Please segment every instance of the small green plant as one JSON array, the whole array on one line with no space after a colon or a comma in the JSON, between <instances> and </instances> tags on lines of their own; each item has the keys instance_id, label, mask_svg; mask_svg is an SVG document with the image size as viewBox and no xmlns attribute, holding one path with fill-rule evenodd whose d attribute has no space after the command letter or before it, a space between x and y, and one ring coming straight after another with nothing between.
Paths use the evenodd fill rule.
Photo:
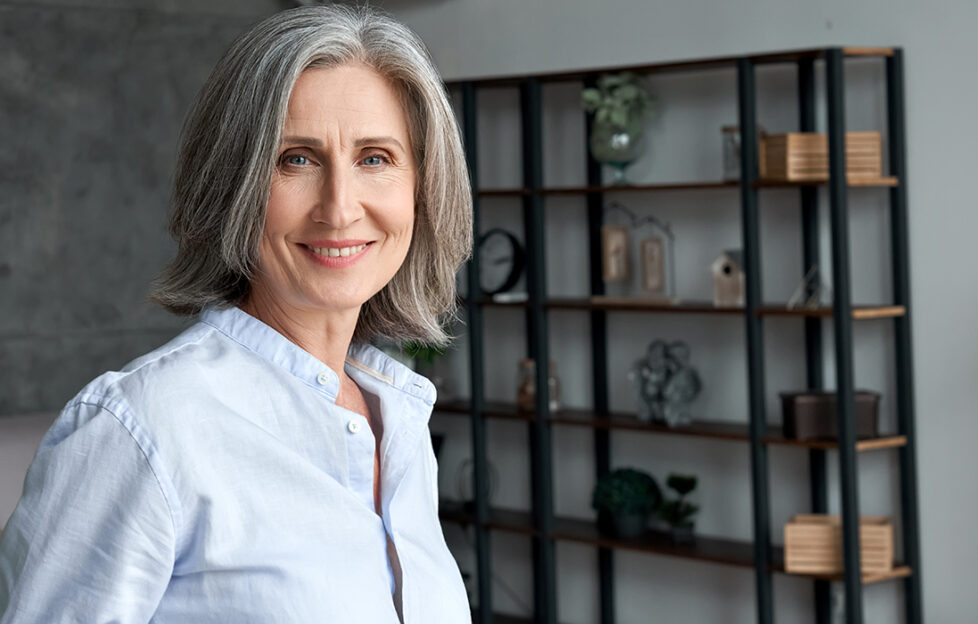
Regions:
<instances>
[{"instance_id":1,"label":"small green plant","mask_svg":"<svg viewBox=\"0 0 978 624\"><path fill-rule=\"evenodd\" d=\"M401 346L402 352L409 357L413 358L417 363L430 367L437 358L445 354L445 349L415 341L408 341Z\"/></svg>"},{"instance_id":2,"label":"small green plant","mask_svg":"<svg viewBox=\"0 0 978 624\"><path fill-rule=\"evenodd\" d=\"M594 113L596 122L607 123L621 129L628 129L640 122L645 115L653 113L656 101L646 90L639 77L630 71L617 74L604 74L598 78L596 88L583 89L581 103L586 112Z\"/></svg>"},{"instance_id":3,"label":"small green plant","mask_svg":"<svg viewBox=\"0 0 978 624\"><path fill-rule=\"evenodd\" d=\"M685 497L693 491L697 484L697 477L689 475L670 474L667 480L667 486L678 494L678 498L667 500L659 507L659 517L673 528L690 527L694 524L692 518L700 508L696 505L686 501Z\"/></svg>"},{"instance_id":4,"label":"small green plant","mask_svg":"<svg viewBox=\"0 0 978 624\"><path fill-rule=\"evenodd\" d=\"M662 498L660 489L654 478L646 472L630 468L621 468L610 472L599 478L592 495L592 508L613 514L647 514L658 508Z\"/></svg>"}]
</instances>

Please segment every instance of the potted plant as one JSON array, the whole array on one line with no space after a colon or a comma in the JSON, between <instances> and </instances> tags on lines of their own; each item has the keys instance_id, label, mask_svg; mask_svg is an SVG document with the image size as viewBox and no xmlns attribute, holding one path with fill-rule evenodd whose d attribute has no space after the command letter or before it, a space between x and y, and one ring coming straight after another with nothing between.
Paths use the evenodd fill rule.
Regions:
<instances>
[{"instance_id":1,"label":"potted plant","mask_svg":"<svg viewBox=\"0 0 978 624\"><path fill-rule=\"evenodd\" d=\"M640 155L643 148L644 118L653 113L656 101L646 90L639 76L630 72L614 74L605 74L597 78L597 87L584 89L581 98L583 109L595 115L589 143L592 155L597 161L614 166L614 184L625 184L624 169Z\"/></svg>"},{"instance_id":2,"label":"potted plant","mask_svg":"<svg viewBox=\"0 0 978 624\"><path fill-rule=\"evenodd\" d=\"M685 500L687 496L694 490L697 484L697 477L689 475L670 474L667 480L667 486L678 494L678 498L664 501L659 508L658 515L670 528L673 540L679 543L692 541L695 522L693 516L700 510L698 506Z\"/></svg>"},{"instance_id":3,"label":"potted plant","mask_svg":"<svg viewBox=\"0 0 978 624\"><path fill-rule=\"evenodd\" d=\"M636 537L644 533L651 513L657 509L662 499L660 489L654 478L646 472L631 468L619 468L600 477L592 493L592 507L599 512L599 529L621 537Z\"/></svg>"},{"instance_id":4,"label":"potted plant","mask_svg":"<svg viewBox=\"0 0 978 624\"><path fill-rule=\"evenodd\" d=\"M410 361L409 366L432 382L436 389L439 400L446 401L452 398L446 379L436 371L435 361L446 353L446 349L416 341L409 341L401 344L401 351Z\"/></svg>"}]
</instances>

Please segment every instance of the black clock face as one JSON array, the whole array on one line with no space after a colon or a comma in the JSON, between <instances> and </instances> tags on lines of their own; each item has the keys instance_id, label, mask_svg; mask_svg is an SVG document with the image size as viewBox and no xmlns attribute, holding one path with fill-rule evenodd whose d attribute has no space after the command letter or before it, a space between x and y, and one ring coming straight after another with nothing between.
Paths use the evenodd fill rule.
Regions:
<instances>
[{"instance_id":1,"label":"black clock face","mask_svg":"<svg viewBox=\"0 0 978 624\"><path fill-rule=\"evenodd\" d=\"M478 248L480 275L480 287L484 294L491 295L507 291L513 287L518 281L523 269L525 259L524 250L514 235L500 228L495 228L486 232L480 239Z\"/></svg>"}]
</instances>

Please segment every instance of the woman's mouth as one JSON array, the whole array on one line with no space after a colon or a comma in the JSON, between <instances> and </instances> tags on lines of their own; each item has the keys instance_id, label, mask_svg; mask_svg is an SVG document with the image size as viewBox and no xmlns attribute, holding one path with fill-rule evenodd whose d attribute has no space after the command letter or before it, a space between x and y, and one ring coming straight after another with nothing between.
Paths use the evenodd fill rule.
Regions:
<instances>
[{"instance_id":1,"label":"woman's mouth","mask_svg":"<svg viewBox=\"0 0 978 624\"><path fill-rule=\"evenodd\" d=\"M321 256L334 258L337 257L346 257L358 253L367 247L367 243L357 245L344 247L314 247L310 245L306 245L307 249Z\"/></svg>"}]
</instances>

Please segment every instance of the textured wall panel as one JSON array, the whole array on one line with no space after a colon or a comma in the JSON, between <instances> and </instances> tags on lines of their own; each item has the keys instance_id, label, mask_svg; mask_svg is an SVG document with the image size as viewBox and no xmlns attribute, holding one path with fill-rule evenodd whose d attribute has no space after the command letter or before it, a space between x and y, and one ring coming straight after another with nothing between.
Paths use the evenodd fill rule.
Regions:
<instances>
[{"instance_id":1,"label":"textured wall panel","mask_svg":"<svg viewBox=\"0 0 978 624\"><path fill-rule=\"evenodd\" d=\"M179 131L187 108L220 54L246 24L243 20L155 11L0 5L0 414L57 409L89 379L108 368L116 368L175 333L183 323L145 300L149 283L174 250L165 229L168 196Z\"/></svg>"}]
</instances>

